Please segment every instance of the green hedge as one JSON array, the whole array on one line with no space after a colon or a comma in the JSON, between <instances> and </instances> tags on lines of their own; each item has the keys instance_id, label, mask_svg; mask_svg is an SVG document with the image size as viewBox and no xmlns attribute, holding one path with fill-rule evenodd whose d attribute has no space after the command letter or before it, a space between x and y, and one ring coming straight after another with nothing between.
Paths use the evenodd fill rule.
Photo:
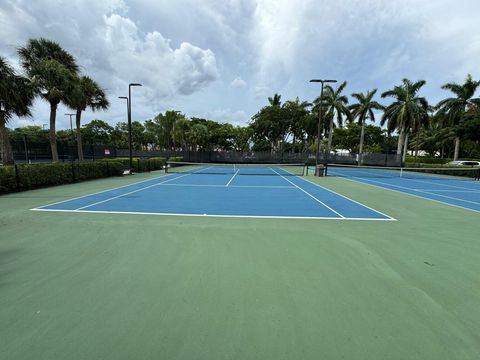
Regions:
<instances>
[{"instance_id":1,"label":"green hedge","mask_svg":"<svg viewBox=\"0 0 480 360\"><path fill-rule=\"evenodd\" d=\"M13 191L17 188L16 181L16 177L15 170L14 166L0 166L0 193L4 193L6 192Z\"/></svg>"},{"instance_id":2,"label":"green hedge","mask_svg":"<svg viewBox=\"0 0 480 360\"><path fill-rule=\"evenodd\" d=\"M132 158L132 166L134 172L145 172L149 171L162 170L166 162L166 158L160 157L143 158L139 158L135 157L136 158ZM116 161L121 162L124 168L129 168L129 157L120 157L122 158L106 159L102 159L97 161L107 162Z\"/></svg>"},{"instance_id":3,"label":"green hedge","mask_svg":"<svg viewBox=\"0 0 480 360\"><path fill-rule=\"evenodd\" d=\"M450 158L441 158L422 156L418 156L416 160L417 165L418 164L434 164L441 165L446 164L454 159ZM411 164L415 163L415 157L410 155L409 155L407 156L406 157L406 163ZM469 161L467 160L480 161L477 159L473 159L461 158L458 160L464 160Z\"/></svg>"},{"instance_id":4,"label":"green hedge","mask_svg":"<svg viewBox=\"0 0 480 360\"><path fill-rule=\"evenodd\" d=\"M12 166L0 166L0 193L33 189L43 187L71 183L79 181L102 178L121 175L123 171L129 166L129 158L117 158L115 159L103 159L93 162L79 162L36 164L27 164ZM165 158L155 158L143 159L135 158L133 162L134 172L143 172L163 169L165 164Z\"/></svg>"}]
</instances>

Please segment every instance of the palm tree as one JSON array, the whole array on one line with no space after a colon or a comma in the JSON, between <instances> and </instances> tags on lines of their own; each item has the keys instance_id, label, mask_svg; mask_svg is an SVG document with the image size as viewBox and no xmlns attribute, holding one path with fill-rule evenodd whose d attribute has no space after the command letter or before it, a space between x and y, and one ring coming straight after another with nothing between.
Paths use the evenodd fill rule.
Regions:
<instances>
[{"instance_id":1,"label":"palm tree","mask_svg":"<svg viewBox=\"0 0 480 360\"><path fill-rule=\"evenodd\" d=\"M341 95L346 86L348 82L344 81L335 90L332 86L328 85L325 86L322 99L318 98L315 101L316 104L322 103L326 110L325 118L329 118L329 133L328 138L327 153L330 154L332 146L333 133L334 123L335 117L337 122L338 127L343 127L343 117L345 116L348 120L352 120L352 116L350 111L348 107L348 97L345 95Z\"/></svg>"},{"instance_id":2,"label":"palm tree","mask_svg":"<svg viewBox=\"0 0 480 360\"><path fill-rule=\"evenodd\" d=\"M358 163L360 166L362 163L363 149L364 141L365 123L367 119L374 121L375 117L373 110L382 110L385 108L377 102L372 100L378 89L373 90L369 91L365 94L361 93L353 93L352 95L358 102L355 104L350 105L349 109L352 111L352 115L354 118L358 118L358 121L361 126Z\"/></svg>"},{"instance_id":3,"label":"palm tree","mask_svg":"<svg viewBox=\"0 0 480 360\"><path fill-rule=\"evenodd\" d=\"M407 79L403 79L401 85L396 86L391 90L382 93L382 98L391 97L395 99L393 103L386 107L381 120L381 126L387 122L387 128L389 132L396 130L399 131L399 138L397 148L397 156L402 158L402 162L404 162L408 143L408 134L412 129L414 132L419 131L421 124L428 120L428 111L429 107L426 98L418 96L418 91L427 83L423 80L413 82Z\"/></svg>"},{"instance_id":4,"label":"palm tree","mask_svg":"<svg viewBox=\"0 0 480 360\"><path fill-rule=\"evenodd\" d=\"M34 92L29 80L22 76L16 75L14 69L7 62L4 58L0 57L0 99L1 103L0 112L0 144L1 162L4 164L12 164L14 161L7 128L6 127L7 122L13 115L20 116L31 116L30 110L34 97Z\"/></svg>"},{"instance_id":5,"label":"palm tree","mask_svg":"<svg viewBox=\"0 0 480 360\"><path fill-rule=\"evenodd\" d=\"M60 102L65 100L68 93L72 91L78 70L78 66L73 56L66 51L56 42L42 38L38 39L30 39L25 47L19 47L18 52L22 66L40 93L42 97L50 103L50 123L49 136L52 155L52 161L58 162L58 156L56 144L56 133L55 128L57 107Z\"/></svg>"},{"instance_id":6,"label":"palm tree","mask_svg":"<svg viewBox=\"0 0 480 360\"><path fill-rule=\"evenodd\" d=\"M109 102L104 91L94 80L87 76L83 76L78 79L72 91L65 100L68 106L76 111L76 134L78 157L79 160L83 160L83 154L81 133L80 129L82 112L88 107L93 111L102 110L106 110L109 106Z\"/></svg>"},{"instance_id":7,"label":"palm tree","mask_svg":"<svg viewBox=\"0 0 480 360\"><path fill-rule=\"evenodd\" d=\"M280 106L281 104L281 95L275 93L273 97L268 97L268 100L271 106Z\"/></svg>"},{"instance_id":8,"label":"palm tree","mask_svg":"<svg viewBox=\"0 0 480 360\"><path fill-rule=\"evenodd\" d=\"M439 153L441 158L445 157L444 156L444 147L447 141L451 141L454 135L451 129L443 126L443 121L437 116L432 117L427 126L422 126L422 127L417 136L411 144L417 149L421 148L422 150L426 150L431 156L435 156Z\"/></svg>"},{"instance_id":9,"label":"palm tree","mask_svg":"<svg viewBox=\"0 0 480 360\"><path fill-rule=\"evenodd\" d=\"M480 98L474 98L475 93L480 85L480 81L474 81L469 73L466 78L463 84L452 83L448 83L442 86L442 89L451 91L456 96L449 98L447 98L439 102L436 107L440 114L446 115L447 120L450 126L451 126L455 129L465 118L469 111L480 107ZM458 159L460 144L460 138L457 134L455 138L455 143L454 160Z\"/></svg>"}]
</instances>

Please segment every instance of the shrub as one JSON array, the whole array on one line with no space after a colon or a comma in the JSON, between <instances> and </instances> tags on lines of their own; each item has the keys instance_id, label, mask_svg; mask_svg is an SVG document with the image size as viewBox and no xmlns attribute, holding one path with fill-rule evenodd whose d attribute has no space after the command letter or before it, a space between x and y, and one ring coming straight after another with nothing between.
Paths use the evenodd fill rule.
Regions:
<instances>
[{"instance_id":1,"label":"shrub","mask_svg":"<svg viewBox=\"0 0 480 360\"><path fill-rule=\"evenodd\" d=\"M10 191L14 191L17 188L16 181L15 169L14 166L0 166L0 193L5 193Z\"/></svg>"},{"instance_id":2,"label":"shrub","mask_svg":"<svg viewBox=\"0 0 480 360\"><path fill-rule=\"evenodd\" d=\"M26 190L49 186L72 183L77 181L81 181L121 175L124 170L129 168L129 158L116 158L112 159L102 159L92 162L74 162L39 164L26 164L11 166L0 166L0 193L5 193L20 190ZM166 163L166 159L162 157L153 157L151 158L133 158L133 170L136 172L144 172L164 169ZM180 161L182 158L178 157L176 161Z\"/></svg>"}]
</instances>

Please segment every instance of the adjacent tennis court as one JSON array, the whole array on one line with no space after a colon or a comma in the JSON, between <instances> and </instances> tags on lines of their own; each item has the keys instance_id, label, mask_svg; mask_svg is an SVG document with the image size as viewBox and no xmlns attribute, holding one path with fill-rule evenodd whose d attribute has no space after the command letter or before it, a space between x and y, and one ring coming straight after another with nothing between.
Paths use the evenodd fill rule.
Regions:
<instances>
[{"instance_id":1,"label":"adjacent tennis court","mask_svg":"<svg viewBox=\"0 0 480 360\"><path fill-rule=\"evenodd\" d=\"M305 171L304 164L255 164L213 164L171 163L167 169L170 173L164 176L130 185L38 207L32 210L47 211L117 213L152 215L239 217L297 218L316 219L359 220L394 220L393 218L347 197L332 191L301 176Z\"/></svg>"},{"instance_id":2,"label":"adjacent tennis court","mask_svg":"<svg viewBox=\"0 0 480 360\"><path fill-rule=\"evenodd\" d=\"M340 165L329 165L328 171L328 175L340 177L370 185L396 191L450 205L459 207L480 213L480 182L478 181L480 173L480 168L389 168Z\"/></svg>"}]
</instances>

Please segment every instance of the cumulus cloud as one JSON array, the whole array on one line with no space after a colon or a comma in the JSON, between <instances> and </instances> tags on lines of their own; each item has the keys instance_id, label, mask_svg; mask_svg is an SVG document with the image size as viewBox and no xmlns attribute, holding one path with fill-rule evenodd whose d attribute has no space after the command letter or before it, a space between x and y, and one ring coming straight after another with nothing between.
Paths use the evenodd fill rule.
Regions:
<instances>
[{"instance_id":1,"label":"cumulus cloud","mask_svg":"<svg viewBox=\"0 0 480 360\"><path fill-rule=\"evenodd\" d=\"M133 21L117 14L104 17L105 27L104 37L105 45L108 50L107 60L118 78L126 81L130 79L141 82L151 90L152 100L172 96L177 94L188 95L194 93L215 80L219 76L214 53L208 49L202 49L187 42L182 42L178 48L172 48L170 40L164 38L161 33L155 31L147 33L143 36Z\"/></svg>"},{"instance_id":2,"label":"cumulus cloud","mask_svg":"<svg viewBox=\"0 0 480 360\"><path fill-rule=\"evenodd\" d=\"M231 87L234 88L244 88L248 85L247 84L241 77L236 77L230 84Z\"/></svg>"},{"instance_id":3,"label":"cumulus cloud","mask_svg":"<svg viewBox=\"0 0 480 360\"><path fill-rule=\"evenodd\" d=\"M27 1L21 0L0 0L0 21L2 32L0 39L0 53L16 65L16 47L25 43L28 38L44 36L55 40L76 56L83 70L105 87L113 105L107 112L99 115L112 123L124 120L124 103L114 101L117 95L126 95L128 82L141 82L144 86L134 91L134 117L139 120L150 118L160 111L173 108L188 113L217 115L233 122L247 120L265 104L265 98L279 92L285 100L298 96L302 99L311 100L318 96L318 87L307 83L313 77L329 77L348 81L347 93L378 88L380 93L396 84L404 77L428 80L423 92L433 103L445 95L439 85L448 81L462 81L468 72L479 79L480 34L477 30L480 2L456 0L455 10L461 17L451 16L451 0L441 0L426 2L415 0L351 0L347 1L283 0L178 0L174 2L165 0L72 0L60 7L58 0ZM34 118L48 119L48 107L41 101L35 103ZM98 115L86 113L86 120ZM68 126L66 122L59 122L59 127Z\"/></svg>"},{"instance_id":4,"label":"cumulus cloud","mask_svg":"<svg viewBox=\"0 0 480 360\"><path fill-rule=\"evenodd\" d=\"M220 122L226 123L230 123L236 125L245 125L249 120L249 116L242 110L232 110L229 108L221 109L216 109L205 113L201 116L210 119L214 119Z\"/></svg>"},{"instance_id":5,"label":"cumulus cloud","mask_svg":"<svg viewBox=\"0 0 480 360\"><path fill-rule=\"evenodd\" d=\"M114 98L125 93L129 82L141 82L143 86L142 91L136 91L136 102L142 106L144 116L161 107L162 103L169 102L177 96L189 96L204 89L217 80L219 73L216 57L212 50L197 46L186 39L178 42L176 46L158 30L145 31L138 25L142 22L129 17L129 6L121 0L108 0L100 2L92 0L73 0L69 2L68 13L63 7L44 4L50 1L34 2L27 7L22 0L14 0L6 3L0 10L0 20L4 34L0 40L0 50L17 68L16 48L32 37L45 37L57 41L77 58L83 72L95 78L107 91L108 95ZM45 117L47 112L43 106L37 106L41 117ZM123 109L113 109L117 114L115 118L122 117ZM59 119L60 127L63 120ZM38 111L33 112L38 117Z\"/></svg>"}]
</instances>

